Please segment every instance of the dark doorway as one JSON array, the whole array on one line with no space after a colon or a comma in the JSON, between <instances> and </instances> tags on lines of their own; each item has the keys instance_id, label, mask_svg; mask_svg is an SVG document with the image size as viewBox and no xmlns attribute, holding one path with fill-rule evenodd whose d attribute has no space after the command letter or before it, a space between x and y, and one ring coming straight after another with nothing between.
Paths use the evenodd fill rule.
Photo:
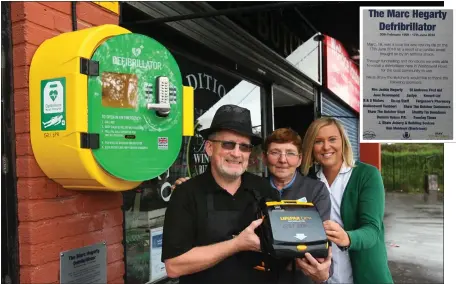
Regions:
<instances>
[{"instance_id":1,"label":"dark doorway","mask_svg":"<svg viewBox=\"0 0 456 284\"><path fill-rule=\"evenodd\" d=\"M1 2L1 12L2 34L1 42L2 46L1 51L1 83L2 87L1 98L2 118L1 133L2 177L1 175L2 209L2 283L19 283L18 274L18 237L17 214L16 177L15 162L15 145L13 91L13 77L11 27L11 8L10 2Z\"/></svg>"},{"instance_id":2,"label":"dark doorway","mask_svg":"<svg viewBox=\"0 0 456 284\"><path fill-rule=\"evenodd\" d=\"M315 117L314 106L314 102L306 97L300 96L284 87L278 85L274 85L273 88L274 118L274 129L283 128L290 128L295 131L303 138L308 126L311 124Z\"/></svg>"}]
</instances>

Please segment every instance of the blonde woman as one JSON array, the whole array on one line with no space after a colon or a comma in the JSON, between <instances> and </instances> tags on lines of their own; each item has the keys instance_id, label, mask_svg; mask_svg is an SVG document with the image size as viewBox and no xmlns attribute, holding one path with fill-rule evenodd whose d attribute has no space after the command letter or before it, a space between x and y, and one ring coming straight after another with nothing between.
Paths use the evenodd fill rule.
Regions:
<instances>
[{"instance_id":1,"label":"blonde woman","mask_svg":"<svg viewBox=\"0 0 456 284\"><path fill-rule=\"evenodd\" d=\"M341 123L333 118L325 117L316 120L310 125L305 135L303 143L303 159L301 167L302 174L315 177L324 182L331 194L331 219L323 223L329 240L333 242L333 253L334 273L327 283L352 283L356 284L373 283L393 283L392 277L388 265L386 248L384 240L384 226L383 222L385 199L382 177L378 169L370 165L354 161L352 149L348 138Z\"/></svg>"}]
</instances>

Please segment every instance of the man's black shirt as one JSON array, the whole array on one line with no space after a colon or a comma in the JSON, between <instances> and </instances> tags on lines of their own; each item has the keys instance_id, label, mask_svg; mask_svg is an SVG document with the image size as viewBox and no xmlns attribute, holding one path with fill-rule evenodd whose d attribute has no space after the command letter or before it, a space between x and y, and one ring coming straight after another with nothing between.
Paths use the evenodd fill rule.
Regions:
<instances>
[{"instance_id":1,"label":"man's black shirt","mask_svg":"<svg viewBox=\"0 0 456 284\"><path fill-rule=\"evenodd\" d=\"M198 228L202 227L207 216L207 204L206 199L208 193L214 193L214 206L216 210L239 211L245 212L255 200L252 194L249 190L256 189L263 196L275 200L280 200L277 190L273 189L267 180L263 178L247 172L242 175L242 179L241 186L233 196L218 185L212 176L209 166L206 172L176 187L172 195L166 211L164 228L165 226L162 255L162 260L173 258L183 254L194 247L198 246ZM244 221L239 223L236 231L240 232L248 226L255 219L255 215L245 216Z\"/></svg>"},{"instance_id":2,"label":"man's black shirt","mask_svg":"<svg viewBox=\"0 0 456 284\"><path fill-rule=\"evenodd\" d=\"M206 172L176 187L171 197L165 216L162 255L162 261L182 255L195 247L209 245L202 237L202 233L205 229L208 216L207 199L208 195L213 194L213 202L215 210L225 211L242 212L242 218L232 226L233 235L239 233L247 227L252 221L256 219L252 204L256 202L251 190L257 190L261 196L274 200L281 200L278 191L272 188L268 180L247 172L241 176L241 186L233 196L215 182L209 166ZM235 271L230 271L232 275L238 273ZM229 284L229 279L223 279L225 281Z\"/></svg>"}]
</instances>

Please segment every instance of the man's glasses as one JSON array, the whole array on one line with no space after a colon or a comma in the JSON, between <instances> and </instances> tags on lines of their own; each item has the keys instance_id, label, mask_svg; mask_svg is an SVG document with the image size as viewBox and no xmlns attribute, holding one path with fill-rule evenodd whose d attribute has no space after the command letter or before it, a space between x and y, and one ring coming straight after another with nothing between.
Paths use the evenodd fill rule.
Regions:
<instances>
[{"instance_id":1,"label":"man's glasses","mask_svg":"<svg viewBox=\"0 0 456 284\"><path fill-rule=\"evenodd\" d=\"M221 143L222 148L226 150L234 150L237 144L239 145L239 150L242 152L250 153L252 150L254 146L252 144L238 143L232 141L214 140L210 140L208 141Z\"/></svg>"},{"instance_id":2,"label":"man's glasses","mask_svg":"<svg viewBox=\"0 0 456 284\"><path fill-rule=\"evenodd\" d=\"M272 150L274 151L268 151L267 154L271 157L275 159L279 159L283 154L287 159L288 160L292 160L299 157L300 155L299 153L290 151L289 152L281 153L283 152Z\"/></svg>"}]
</instances>

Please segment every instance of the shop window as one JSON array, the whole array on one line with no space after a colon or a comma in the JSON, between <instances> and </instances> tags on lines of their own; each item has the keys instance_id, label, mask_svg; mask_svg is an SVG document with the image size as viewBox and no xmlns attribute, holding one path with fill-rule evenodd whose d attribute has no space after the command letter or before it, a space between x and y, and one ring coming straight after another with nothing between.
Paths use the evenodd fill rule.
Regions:
<instances>
[{"instance_id":1,"label":"shop window","mask_svg":"<svg viewBox=\"0 0 456 284\"><path fill-rule=\"evenodd\" d=\"M166 276L166 272L161 260L162 231L167 203L171 194L171 185L180 177L199 175L206 170L209 163L209 159L204 150L204 139L196 132L194 137L183 137L181 150L174 164L159 177L143 183L138 188L124 193L125 227L126 275L128 284L159 283L172 283ZM253 131L261 135L261 123L260 86L241 80L226 73L216 71L178 55L174 55L181 69L183 84L194 88L194 99L196 126L197 130L209 127L216 110L221 106L227 104L233 104L248 108L251 112ZM264 169L261 157L262 150L261 146L257 146L252 153L249 163L248 171L256 174L261 175Z\"/></svg>"}]
</instances>

